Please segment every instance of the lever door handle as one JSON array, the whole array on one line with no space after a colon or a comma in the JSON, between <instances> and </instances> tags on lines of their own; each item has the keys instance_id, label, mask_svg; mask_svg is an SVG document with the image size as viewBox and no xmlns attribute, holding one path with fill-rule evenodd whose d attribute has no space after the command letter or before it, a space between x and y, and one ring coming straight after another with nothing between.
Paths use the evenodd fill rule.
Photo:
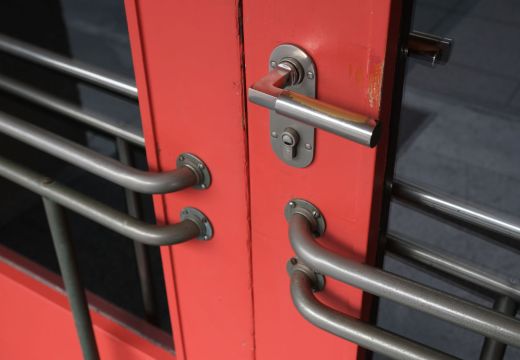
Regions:
<instances>
[{"instance_id":1,"label":"lever door handle","mask_svg":"<svg viewBox=\"0 0 520 360\"><path fill-rule=\"evenodd\" d=\"M368 116L349 111L316 99L285 89L287 87L300 84L308 74L304 73L302 64L296 58L288 57L283 59L266 75L252 85L248 91L248 98L252 102L272 110L279 114L320 129L324 130L366 146L373 147L377 144L380 134L379 122Z\"/></svg>"}]
</instances>

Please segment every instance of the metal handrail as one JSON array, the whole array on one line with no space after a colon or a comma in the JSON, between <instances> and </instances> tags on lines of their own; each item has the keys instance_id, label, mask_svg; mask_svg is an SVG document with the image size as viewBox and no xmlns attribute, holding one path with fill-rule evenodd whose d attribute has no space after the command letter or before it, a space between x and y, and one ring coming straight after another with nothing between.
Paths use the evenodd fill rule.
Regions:
<instances>
[{"instance_id":1,"label":"metal handrail","mask_svg":"<svg viewBox=\"0 0 520 360\"><path fill-rule=\"evenodd\" d=\"M386 298L409 307L432 315L499 341L516 346L520 346L520 321L503 315L483 307L387 272L377 268L348 259L323 248L316 243L313 234L316 230L315 220L312 215L308 216L305 211L294 209L288 215L290 241L295 252L301 261L315 271L364 290L374 295ZM290 202L289 206L294 207L294 202Z\"/></svg>"},{"instance_id":2,"label":"metal handrail","mask_svg":"<svg viewBox=\"0 0 520 360\"><path fill-rule=\"evenodd\" d=\"M392 186L392 194L395 199L406 204L416 207L427 212L441 217L452 222L461 223L472 228L504 237L513 240L512 244L515 248L520 249L520 220L511 216L500 214L495 211L488 210L481 206L472 205L449 196L426 190L418 186L407 183L403 181L395 181Z\"/></svg>"},{"instance_id":3,"label":"metal handrail","mask_svg":"<svg viewBox=\"0 0 520 360\"><path fill-rule=\"evenodd\" d=\"M191 186L202 185L207 181L208 174L203 172L207 170L203 162L198 166L192 166L187 163L171 171L159 172L153 172L143 171L123 164L114 159L102 155L94 151L46 130L42 129L22 120L0 112L0 132L76 166L122 186L138 192L152 194L174 192Z\"/></svg>"},{"instance_id":4,"label":"metal handrail","mask_svg":"<svg viewBox=\"0 0 520 360\"><path fill-rule=\"evenodd\" d=\"M483 290L494 295L498 294L509 297L520 303L520 287L508 279L503 278L493 274L490 271L445 254L416 244L402 239L394 234L386 234L386 253L400 260L406 260L418 265L425 270L443 274L448 276L454 280L470 286L472 289L476 288L481 292Z\"/></svg>"},{"instance_id":5,"label":"metal handrail","mask_svg":"<svg viewBox=\"0 0 520 360\"><path fill-rule=\"evenodd\" d=\"M36 89L4 76L0 75L0 89L22 98L38 105L66 116L106 133L123 139L137 146L144 147L145 141L141 130L120 121L119 122L105 116L89 113L82 109L80 107Z\"/></svg>"},{"instance_id":6,"label":"metal handrail","mask_svg":"<svg viewBox=\"0 0 520 360\"><path fill-rule=\"evenodd\" d=\"M294 305L302 316L314 325L344 339L355 343L367 349L384 354L392 359L401 360L452 360L457 358L444 353L361 321L341 313L320 303L313 294L313 283L306 273L296 269L291 273L291 294Z\"/></svg>"},{"instance_id":7,"label":"metal handrail","mask_svg":"<svg viewBox=\"0 0 520 360\"><path fill-rule=\"evenodd\" d=\"M51 179L21 166L5 158L0 157L0 176L5 178L31 191L120 234L134 240L145 244L157 246L177 244L192 239L207 236L205 232L207 228L207 220L190 217L175 224L165 225L155 225L142 222L124 213L118 211L78 192L55 182Z\"/></svg>"},{"instance_id":8,"label":"metal handrail","mask_svg":"<svg viewBox=\"0 0 520 360\"><path fill-rule=\"evenodd\" d=\"M0 34L0 50L9 54L73 77L118 94L136 100L138 96L138 92L134 82L125 78L95 67L60 55L55 53L29 44L4 35Z\"/></svg>"}]
</instances>

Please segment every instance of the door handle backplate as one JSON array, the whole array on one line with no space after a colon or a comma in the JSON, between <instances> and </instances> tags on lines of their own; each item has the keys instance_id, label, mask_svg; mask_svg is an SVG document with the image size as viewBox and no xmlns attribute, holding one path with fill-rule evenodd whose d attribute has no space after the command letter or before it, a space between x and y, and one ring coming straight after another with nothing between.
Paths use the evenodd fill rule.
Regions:
<instances>
[{"instance_id":1,"label":"door handle backplate","mask_svg":"<svg viewBox=\"0 0 520 360\"><path fill-rule=\"evenodd\" d=\"M313 60L301 49L293 45L283 44L274 49L269 59L269 73L253 85L249 90L249 99L253 102L271 109L270 116L270 136L272 149L281 160L294 167L302 168L311 164L314 158L315 140L315 131L314 127L281 114L274 109L276 98L283 89L312 98L316 98L316 70ZM289 143L290 138L296 140L293 144Z\"/></svg>"},{"instance_id":2,"label":"door handle backplate","mask_svg":"<svg viewBox=\"0 0 520 360\"><path fill-rule=\"evenodd\" d=\"M313 161L315 146L315 127L363 145L371 147L376 146L380 133L379 122L368 116L349 111L316 99L316 84L317 76L316 67L310 56L297 46L289 44L282 44L274 49L269 60L269 73L253 84L248 91L248 97L250 101L271 110L270 119L271 145L274 151L281 160L292 166L302 168L308 166Z\"/></svg>"}]
</instances>

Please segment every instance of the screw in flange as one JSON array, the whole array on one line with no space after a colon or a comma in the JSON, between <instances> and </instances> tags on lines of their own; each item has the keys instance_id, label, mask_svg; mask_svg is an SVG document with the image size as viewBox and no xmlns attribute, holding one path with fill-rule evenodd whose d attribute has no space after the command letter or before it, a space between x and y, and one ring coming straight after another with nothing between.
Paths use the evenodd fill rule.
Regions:
<instances>
[{"instance_id":1,"label":"screw in flange","mask_svg":"<svg viewBox=\"0 0 520 360\"><path fill-rule=\"evenodd\" d=\"M291 277L295 271L301 271L311 280L313 292L319 292L325 288L325 281L326 283L325 277L321 274L316 272L303 263L298 260L300 259L293 257L287 262L286 267L288 273Z\"/></svg>"},{"instance_id":2,"label":"screw in flange","mask_svg":"<svg viewBox=\"0 0 520 360\"><path fill-rule=\"evenodd\" d=\"M200 234L198 238L200 240L210 240L213 236L213 229L211 224L207 216L197 209L188 207L181 210L181 220L189 220L193 222L197 225L200 230Z\"/></svg>"},{"instance_id":3,"label":"screw in flange","mask_svg":"<svg viewBox=\"0 0 520 360\"><path fill-rule=\"evenodd\" d=\"M272 137L274 138L278 138L278 133L276 131L272 131L271 134Z\"/></svg>"},{"instance_id":4,"label":"screw in flange","mask_svg":"<svg viewBox=\"0 0 520 360\"><path fill-rule=\"evenodd\" d=\"M277 64L276 61L271 61L270 64L271 67L274 68L275 68Z\"/></svg>"},{"instance_id":5,"label":"screw in flange","mask_svg":"<svg viewBox=\"0 0 520 360\"><path fill-rule=\"evenodd\" d=\"M308 150L312 150L312 145L308 143L305 144L305 149Z\"/></svg>"},{"instance_id":6,"label":"screw in flange","mask_svg":"<svg viewBox=\"0 0 520 360\"><path fill-rule=\"evenodd\" d=\"M321 236L325 233L326 225L324 217L317 207L311 203L305 200L301 199L291 199L287 204L284 211L285 215L287 221L289 221L294 214L298 214L304 216L309 223L312 229L313 234L317 237Z\"/></svg>"},{"instance_id":7,"label":"screw in flange","mask_svg":"<svg viewBox=\"0 0 520 360\"><path fill-rule=\"evenodd\" d=\"M314 73L312 71L308 71L307 74L307 78L311 80L314 79Z\"/></svg>"},{"instance_id":8,"label":"screw in flange","mask_svg":"<svg viewBox=\"0 0 520 360\"><path fill-rule=\"evenodd\" d=\"M183 166L187 167L195 173L198 179L198 183L192 187L198 189L207 189L211 184L211 175L207 166L201 159L194 155L190 153L183 153L178 156L177 161L177 169Z\"/></svg>"}]
</instances>

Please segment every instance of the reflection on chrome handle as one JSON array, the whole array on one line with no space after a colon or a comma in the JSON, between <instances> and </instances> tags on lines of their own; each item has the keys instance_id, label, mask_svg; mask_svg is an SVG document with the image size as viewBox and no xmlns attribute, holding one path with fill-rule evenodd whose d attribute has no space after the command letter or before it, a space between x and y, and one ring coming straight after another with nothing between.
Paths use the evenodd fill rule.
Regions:
<instances>
[{"instance_id":1,"label":"reflection on chrome handle","mask_svg":"<svg viewBox=\"0 0 520 360\"><path fill-rule=\"evenodd\" d=\"M346 110L283 88L300 83L303 78L301 67L297 60L290 58L281 62L264 77L250 87L248 93L248 98L252 102L275 111L277 113L312 126L332 133L366 146L373 147L377 144L380 134L380 127L378 122L370 117Z\"/></svg>"}]
</instances>

